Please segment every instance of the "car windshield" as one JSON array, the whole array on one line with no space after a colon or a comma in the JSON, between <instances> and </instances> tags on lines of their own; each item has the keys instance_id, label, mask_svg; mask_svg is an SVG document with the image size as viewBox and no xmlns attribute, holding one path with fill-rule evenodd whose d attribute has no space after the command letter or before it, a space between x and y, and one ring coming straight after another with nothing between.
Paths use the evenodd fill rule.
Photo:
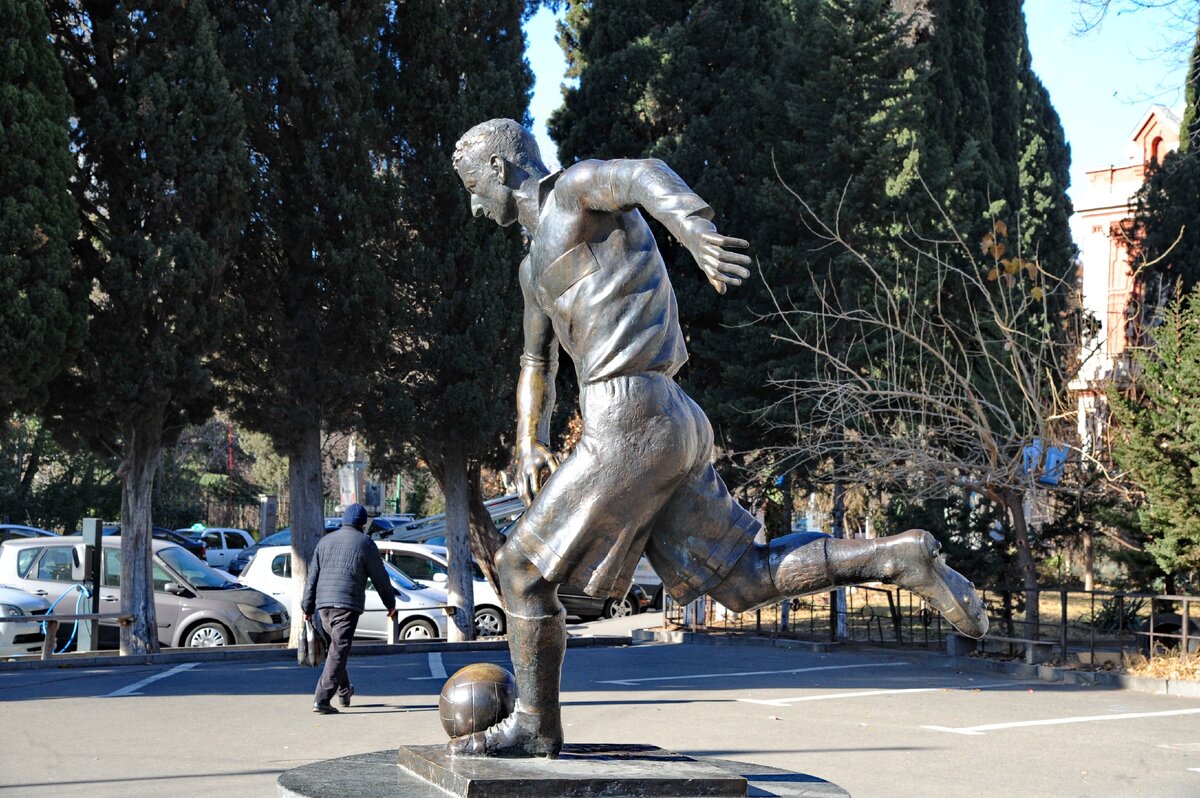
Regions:
<instances>
[{"instance_id":1,"label":"car windshield","mask_svg":"<svg viewBox=\"0 0 1200 798\"><path fill-rule=\"evenodd\" d=\"M290 528L272 534L260 541L258 545L263 546L286 545L291 544L291 532Z\"/></svg>"},{"instance_id":2,"label":"car windshield","mask_svg":"<svg viewBox=\"0 0 1200 798\"><path fill-rule=\"evenodd\" d=\"M163 560L173 569L179 573L193 586L200 590L227 589L239 587L236 583L231 582L196 556L184 549L176 547L165 547L157 552L159 557Z\"/></svg>"},{"instance_id":3,"label":"car windshield","mask_svg":"<svg viewBox=\"0 0 1200 798\"><path fill-rule=\"evenodd\" d=\"M385 561L384 566L388 572L392 582L396 587L411 590L418 590L427 586L416 582Z\"/></svg>"}]
</instances>

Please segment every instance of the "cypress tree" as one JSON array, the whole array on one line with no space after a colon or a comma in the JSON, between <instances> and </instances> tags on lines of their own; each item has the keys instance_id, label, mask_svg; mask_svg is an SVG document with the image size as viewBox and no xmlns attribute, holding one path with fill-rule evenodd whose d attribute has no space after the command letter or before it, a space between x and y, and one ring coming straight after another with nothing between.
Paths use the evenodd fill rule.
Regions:
<instances>
[{"instance_id":1,"label":"cypress tree","mask_svg":"<svg viewBox=\"0 0 1200 798\"><path fill-rule=\"evenodd\" d=\"M61 70L48 36L49 24L43 3L36 0L0 0L0 297L0 362L5 363L5 379L0 382L0 418L7 417L14 407L36 405L44 398L44 386L62 369L72 350L79 345L86 319L82 282L74 279L76 262L70 249L78 234L78 222L70 185L74 166L68 144L68 119L72 109Z\"/></svg>"},{"instance_id":2,"label":"cypress tree","mask_svg":"<svg viewBox=\"0 0 1200 798\"><path fill-rule=\"evenodd\" d=\"M383 265L394 208L392 189L381 156L385 138L374 101L378 68L378 30L383 18L382 2L353 4L307 0L272 0L256 6L211 3L220 28L222 56L245 107L247 142L253 168L251 217L231 267L241 323L227 340L217 367L231 411L240 424L268 435L289 466L294 582L302 584L323 524L322 431L353 427L372 374L384 364L389 289ZM300 589L294 596L293 635L301 628Z\"/></svg>"},{"instance_id":3,"label":"cypress tree","mask_svg":"<svg viewBox=\"0 0 1200 798\"><path fill-rule=\"evenodd\" d=\"M1190 292L1200 281L1200 180L1200 26L1198 29L1185 88L1186 103L1180 134L1179 151L1168 154L1161 163L1152 165L1138 197L1136 215L1136 258L1151 267L1145 271L1164 284L1168 291L1181 296Z\"/></svg>"},{"instance_id":4,"label":"cypress tree","mask_svg":"<svg viewBox=\"0 0 1200 798\"><path fill-rule=\"evenodd\" d=\"M513 402L521 343L522 298L516 278L524 247L517 227L502 229L471 216L469 197L453 167L452 156L458 138L477 123L499 116L529 122L527 111L533 75L524 59L523 0L490 0L468 3L415 0L390 8L382 39L387 65L380 86L390 137L386 161L402 183L394 256L387 261L395 300L387 315L391 322L393 346L375 379L365 419L376 463L400 460L410 445L430 469L446 497L451 603L460 608L451 637L469 640L473 635L473 595L468 538L472 535L481 564L488 568L498 537L482 504L479 466L505 466L513 440L515 409Z\"/></svg>"},{"instance_id":5,"label":"cypress tree","mask_svg":"<svg viewBox=\"0 0 1200 798\"><path fill-rule=\"evenodd\" d=\"M160 450L187 424L207 418L215 397L207 366L218 345L226 309L221 299L225 263L242 227L245 166L240 110L216 54L214 26L202 1L143 0L133 5L90 7L85 15L69 2L52 4L54 32L75 104L74 146L79 168L74 185L86 243L80 250L87 276L94 284L90 301L90 330L79 363L56 383L54 418L60 428L85 440L99 450L121 453L121 605L135 620L122 630L122 652L135 653L158 650L158 637L151 579L151 500Z\"/></svg>"}]
</instances>

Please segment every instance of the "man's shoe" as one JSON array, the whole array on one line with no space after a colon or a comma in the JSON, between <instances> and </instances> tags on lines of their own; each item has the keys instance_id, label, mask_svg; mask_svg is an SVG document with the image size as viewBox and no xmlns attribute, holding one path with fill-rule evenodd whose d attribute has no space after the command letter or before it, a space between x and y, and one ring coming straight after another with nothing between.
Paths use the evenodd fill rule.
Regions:
<instances>
[{"instance_id":1,"label":"man's shoe","mask_svg":"<svg viewBox=\"0 0 1200 798\"><path fill-rule=\"evenodd\" d=\"M355 692L353 685L350 685L345 693L339 694L339 701L342 707L350 707L351 703L351 698Z\"/></svg>"},{"instance_id":2,"label":"man's shoe","mask_svg":"<svg viewBox=\"0 0 1200 798\"><path fill-rule=\"evenodd\" d=\"M313 706L313 712L320 714L339 714L339 710L335 708L328 702L316 702Z\"/></svg>"}]
</instances>

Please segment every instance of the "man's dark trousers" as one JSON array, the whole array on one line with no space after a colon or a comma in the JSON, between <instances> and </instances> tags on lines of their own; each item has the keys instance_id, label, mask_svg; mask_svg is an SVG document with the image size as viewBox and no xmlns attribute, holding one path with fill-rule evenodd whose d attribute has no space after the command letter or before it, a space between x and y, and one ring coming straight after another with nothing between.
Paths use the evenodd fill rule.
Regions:
<instances>
[{"instance_id":1,"label":"man's dark trousers","mask_svg":"<svg viewBox=\"0 0 1200 798\"><path fill-rule=\"evenodd\" d=\"M314 701L318 704L328 704L335 694L344 694L349 691L350 683L347 673L347 663L353 638L360 614L353 610L342 608L321 608L319 612L322 623L329 637L329 644L324 668L315 690Z\"/></svg>"}]
</instances>

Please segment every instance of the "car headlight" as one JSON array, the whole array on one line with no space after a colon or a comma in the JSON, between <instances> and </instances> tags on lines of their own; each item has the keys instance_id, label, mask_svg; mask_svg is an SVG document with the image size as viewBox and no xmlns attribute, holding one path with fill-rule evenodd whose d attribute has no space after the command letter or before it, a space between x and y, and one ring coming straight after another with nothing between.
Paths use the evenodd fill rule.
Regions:
<instances>
[{"instance_id":1,"label":"car headlight","mask_svg":"<svg viewBox=\"0 0 1200 798\"><path fill-rule=\"evenodd\" d=\"M25 614L19 607L5 604L0 604L0 615L7 617L18 617Z\"/></svg>"},{"instance_id":2,"label":"car headlight","mask_svg":"<svg viewBox=\"0 0 1200 798\"><path fill-rule=\"evenodd\" d=\"M250 620L267 625L272 624L272 619L270 614L261 608L251 605L238 603L237 605L243 616Z\"/></svg>"}]
</instances>

